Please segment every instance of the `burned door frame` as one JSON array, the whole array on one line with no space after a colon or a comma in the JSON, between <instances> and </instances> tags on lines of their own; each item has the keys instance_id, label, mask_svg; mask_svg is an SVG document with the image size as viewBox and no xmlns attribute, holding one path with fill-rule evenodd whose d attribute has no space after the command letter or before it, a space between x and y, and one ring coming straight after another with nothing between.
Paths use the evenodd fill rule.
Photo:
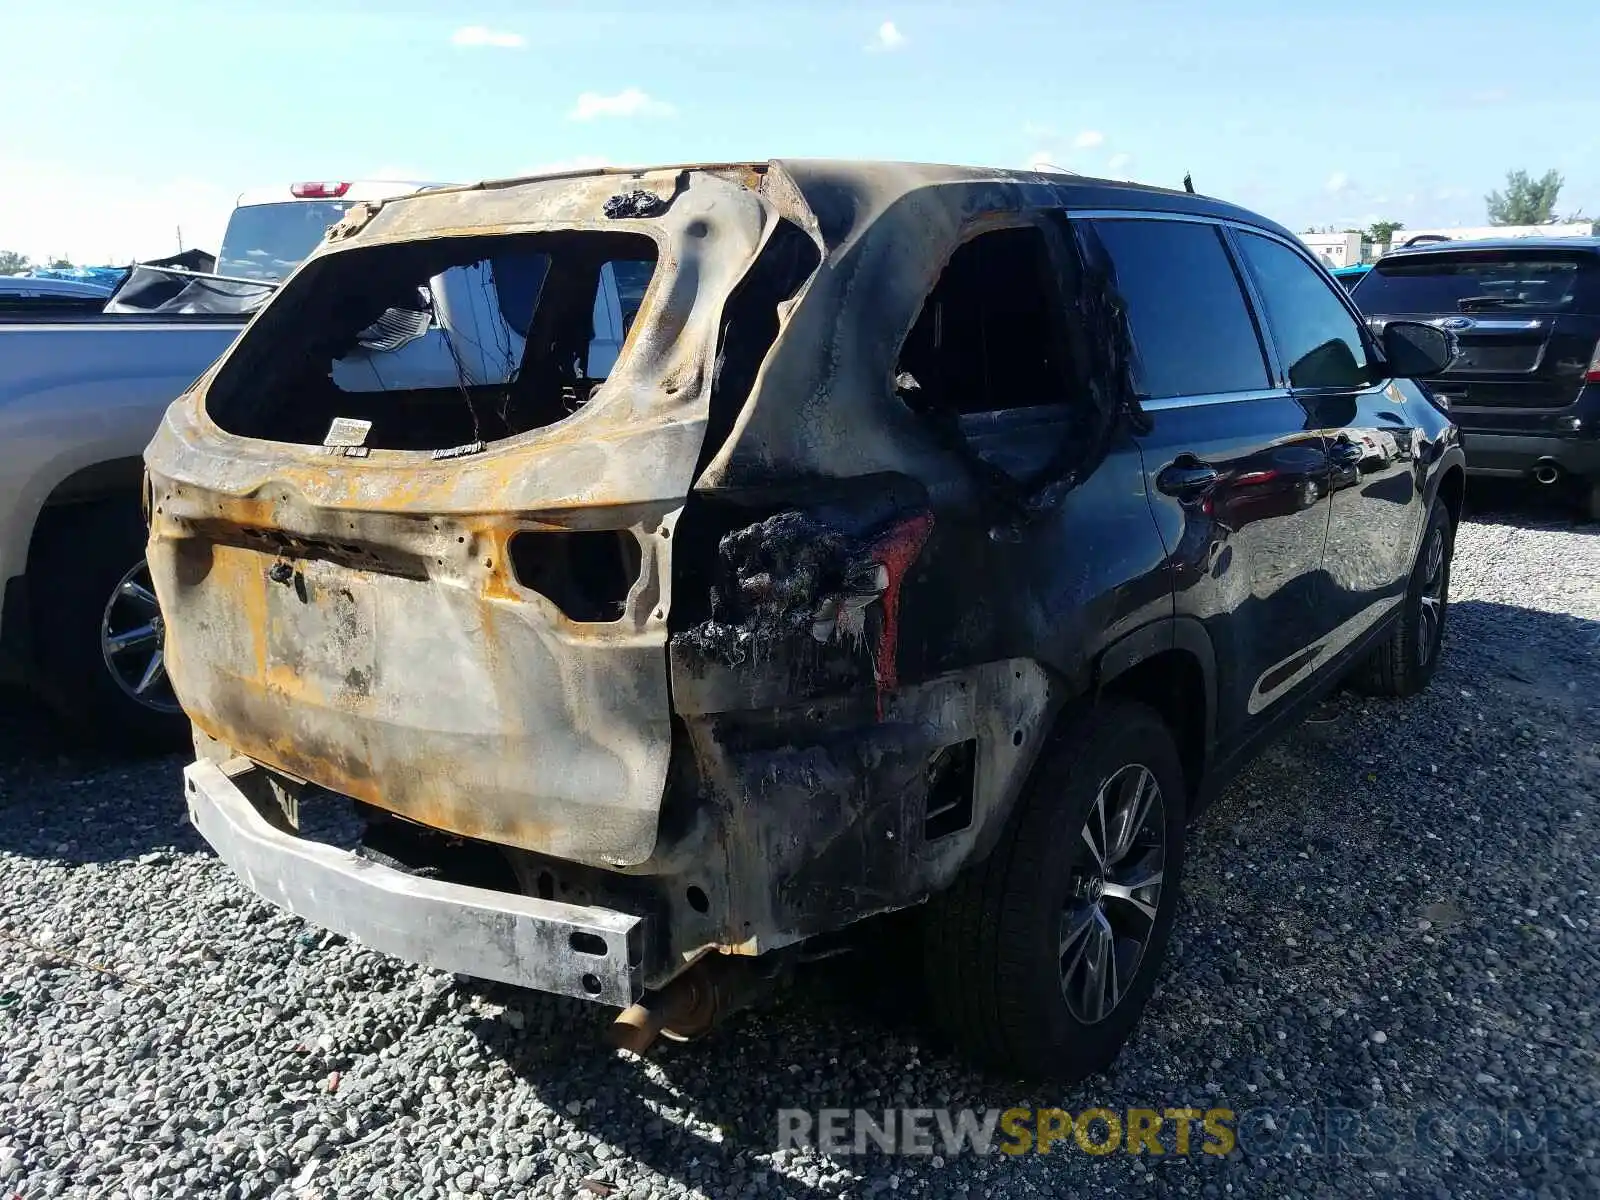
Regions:
<instances>
[{"instance_id":1,"label":"burned door frame","mask_svg":"<svg viewBox=\"0 0 1600 1200\"><path fill-rule=\"evenodd\" d=\"M1143 472L1130 418L1114 385L1105 412L1097 412L1090 381L1108 370L1106 350L1081 330L1082 292L1088 285L1064 205L1026 206L1002 221L989 214L969 221L949 257L988 234L1017 229L1038 230L1057 348L1068 357L1060 369L1062 398L1050 405L1025 404L961 416L957 425L965 448L951 447L964 464L978 501L954 509L955 519L944 517L944 541L960 528L969 540L959 568L951 571L944 587L982 612L991 640L968 649L980 661L1027 656L1058 672L1068 693L1088 692L1095 658L1108 646L1141 626L1172 615L1170 584L1160 566L1160 543L1147 510L1119 502L1129 488L1143 488ZM982 454L980 442L1003 445L1010 437L1031 439L1022 459L1028 473L1019 476ZM1107 535L1097 554L1084 555L1085 530ZM1108 531L1106 521L1131 519L1136 527ZM994 586L1008 577L1024 582L1019 591ZM931 665L956 669L958 662L937 660ZM918 644L908 620L907 646ZM1057 571L1041 573L1041 563L1057 564Z\"/></svg>"}]
</instances>

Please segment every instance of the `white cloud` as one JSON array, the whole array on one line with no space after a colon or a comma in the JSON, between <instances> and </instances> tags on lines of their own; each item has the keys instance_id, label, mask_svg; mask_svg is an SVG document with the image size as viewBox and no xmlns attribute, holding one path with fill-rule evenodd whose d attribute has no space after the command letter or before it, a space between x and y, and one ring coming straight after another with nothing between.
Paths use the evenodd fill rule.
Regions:
<instances>
[{"instance_id":1,"label":"white cloud","mask_svg":"<svg viewBox=\"0 0 1600 1200\"><path fill-rule=\"evenodd\" d=\"M654 98L639 88L630 87L614 95L606 95L592 91L581 93L569 115L569 119L582 121L615 117L671 117L676 115L676 108L672 105Z\"/></svg>"},{"instance_id":2,"label":"white cloud","mask_svg":"<svg viewBox=\"0 0 1600 1200\"><path fill-rule=\"evenodd\" d=\"M878 28L874 38L867 46L868 51L881 52L892 52L901 48L906 44L906 39L892 20L885 20Z\"/></svg>"},{"instance_id":3,"label":"white cloud","mask_svg":"<svg viewBox=\"0 0 1600 1200\"><path fill-rule=\"evenodd\" d=\"M1324 188L1329 194L1337 195L1350 191L1352 186L1351 181L1347 173L1343 171L1334 171L1326 180Z\"/></svg>"},{"instance_id":4,"label":"white cloud","mask_svg":"<svg viewBox=\"0 0 1600 1200\"><path fill-rule=\"evenodd\" d=\"M526 48L526 40L522 35L512 32L493 29L480 25L470 25L456 29L451 37L452 44L458 47L473 48L521 49Z\"/></svg>"},{"instance_id":5,"label":"white cloud","mask_svg":"<svg viewBox=\"0 0 1600 1200\"><path fill-rule=\"evenodd\" d=\"M1101 146L1105 141L1105 136L1102 132L1094 130L1085 130L1076 135L1073 144L1076 149L1089 149Z\"/></svg>"},{"instance_id":6,"label":"white cloud","mask_svg":"<svg viewBox=\"0 0 1600 1200\"><path fill-rule=\"evenodd\" d=\"M1131 178L1128 173L1133 161L1132 155L1125 153L1116 153L1109 158L1107 166L1107 173L1109 177L1117 179Z\"/></svg>"},{"instance_id":7,"label":"white cloud","mask_svg":"<svg viewBox=\"0 0 1600 1200\"><path fill-rule=\"evenodd\" d=\"M1054 139L1057 135L1057 130L1051 125L1029 120L1024 122L1022 129L1023 134L1029 138L1042 139Z\"/></svg>"}]
</instances>

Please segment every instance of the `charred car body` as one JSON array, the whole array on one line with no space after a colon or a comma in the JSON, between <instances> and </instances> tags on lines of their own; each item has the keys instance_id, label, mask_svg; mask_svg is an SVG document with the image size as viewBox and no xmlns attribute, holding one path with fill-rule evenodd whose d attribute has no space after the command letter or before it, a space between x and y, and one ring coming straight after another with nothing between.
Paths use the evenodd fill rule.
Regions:
<instances>
[{"instance_id":1,"label":"charred car body","mask_svg":"<svg viewBox=\"0 0 1600 1200\"><path fill-rule=\"evenodd\" d=\"M1058 176L902 164L777 163L585 174L436 191L351 214L167 419L149 449L150 565L167 619L167 668L197 733L186 785L192 820L252 889L303 915L417 962L621 1006L636 1045L662 1025L689 1034L801 950L865 917L919 904L936 1011L975 1054L1000 1064L1072 1076L1109 1062L1153 987L1175 904L1185 821L1261 742L1354 668L1376 689L1401 695L1424 685L1437 660L1462 469L1454 428L1407 377L1439 370L1449 347L1439 330L1394 322L1377 345L1334 283L1283 229L1203 197ZM341 388L342 355L373 325L410 315L443 330L453 377ZM356 800L368 833L357 855L298 835L299 810L334 794ZM622 348L602 348L602 311L622 294ZM436 302L466 272L482 302Z\"/></svg>"}]
</instances>

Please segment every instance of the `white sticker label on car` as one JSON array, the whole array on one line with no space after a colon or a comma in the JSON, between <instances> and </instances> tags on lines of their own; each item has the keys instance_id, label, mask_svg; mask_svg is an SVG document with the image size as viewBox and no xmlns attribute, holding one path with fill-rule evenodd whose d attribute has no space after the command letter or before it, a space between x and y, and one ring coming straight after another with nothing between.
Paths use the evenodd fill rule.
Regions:
<instances>
[{"instance_id":1,"label":"white sticker label on car","mask_svg":"<svg viewBox=\"0 0 1600 1200\"><path fill-rule=\"evenodd\" d=\"M359 447L364 445L373 423L369 420L341 417L335 417L331 423L323 442L324 447Z\"/></svg>"}]
</instances>

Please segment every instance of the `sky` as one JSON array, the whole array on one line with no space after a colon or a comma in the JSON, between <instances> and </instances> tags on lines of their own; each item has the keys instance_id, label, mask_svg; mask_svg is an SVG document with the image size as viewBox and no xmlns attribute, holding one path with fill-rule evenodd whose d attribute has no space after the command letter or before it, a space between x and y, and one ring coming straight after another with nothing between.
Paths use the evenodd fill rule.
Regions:
<instances>
[{"instance_id":1,"label":"sky","mask_svg":"<svg viewBox=\"0 0 1600 1200\"><path fill-rule=\"evenodd\" d=\"M1513 5L1485 0L1360 0L1296 8L1267 0L1039 0L895 3L782 0L579 0L535 3L500 0L0 0L0 249L85 262L124 262L188 246L214 250L240 190L301 180L400 178L456 183L567 167L805 156L885 158L1019 167L1034 164L1175 187L1191 171L1197 190L1252 208L1296 230L1397 220L1412 228L1484 224L1484 197L1512 168L1566 176L1557 212L1600 218L1600 18L1592 0Z\"/></svg>"}]
</instances>

